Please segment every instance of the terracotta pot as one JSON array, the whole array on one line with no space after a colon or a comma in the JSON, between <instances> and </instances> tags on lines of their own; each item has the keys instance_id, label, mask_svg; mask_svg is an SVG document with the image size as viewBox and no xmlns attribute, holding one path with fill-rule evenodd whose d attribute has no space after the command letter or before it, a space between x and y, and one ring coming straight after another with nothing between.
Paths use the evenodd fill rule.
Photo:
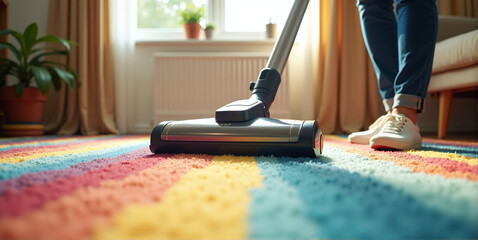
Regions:
<instances>
[{"instance_id":1,"label":"terracotta pot","mask_svg":"<svg viewBox=\"0 0 478 240\"><path fill-rule=\"evenodd\" d=\"M199 39L199 38L201 27L199 24L195 23L187 23L183 25L185 26L184 27L187 40L188 39Z\"/></svg>"},{"instance_id":2,"label":"terracotta pot","mask_svg":"<svg viewBox=\"0 0 478 240\"><path fill-rule=\"evenodd\" d=\"M0 101L2 105L5 116L6 123L2 127L2 134L9 136L30 136L43 135L43 126L41 122L44 105L47 99L47 95L42 95L40 91L36 88L26 88L24 89L20 98L17 98L14 87L0 87Z\"/></svg>"}]
</instances>

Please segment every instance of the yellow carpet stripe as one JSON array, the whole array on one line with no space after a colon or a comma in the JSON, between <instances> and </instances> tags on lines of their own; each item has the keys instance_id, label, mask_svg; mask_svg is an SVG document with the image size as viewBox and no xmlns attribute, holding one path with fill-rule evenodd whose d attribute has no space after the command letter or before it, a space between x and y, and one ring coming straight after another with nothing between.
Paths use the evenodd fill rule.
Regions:
<instances>
[{"instance_id":1,"label":"yellow carpet stripe","mask_svg":"<svg viewBox=\"0 0 478 240\"><path fill-rule=\"evenodd\" d=\"M11 154L11 156L0 159L0 163L13 163L17 164L26 161L43 157L61 156L79 154L88 152L101 150L109 148L116 146L122 146L126 144L132 144L142 142L145 140L133 139L134 140L120 141L116 141L111 143L105 144L100 144L96 146L92 146L80 147L75 149L67 148L64 150L49 152L30 153L26 152Z\"/></svg>"},{"instance_id":2,"label":"yellow carpet stripe","mask_svg":"<svg viewBox=\"0 0 478 240\"><path fill-rule=\"evenodd\" d=\"M111 226L99 228L95 238L102 239L246 239L248 234L247 221L250 200L249 189L261 186L262 177L254 157L219 156L214 158L210 165L203 169L193 169L185 175L179 182L166 192L161 202L154 205L145 206L138 205L127 208L112 218Z\"/></svg>"},{"instance_id":3,"label":"yellow carpet stripe","mask_svg":"<svg viewBox=\"0 0 478 240\"><path fill-rule=\"evenodd\" d=\"M348 142L348 139L346 138L334 135L325 135L324 137L328 138L326 139L331 139L339 141Z\"/></svg>"},{"instance_id":4,"label":"yellow carpet stripe","mask_svg":"<svg viewBox=\"0 0 478 240\"><path fill-rule=\"evenodd\" d=\"M407 153L424 157L431 158L444 158L455 161L459 162L463 162L468 164L472 166L478 165L478 158L474 158L454 153L448 153L431 151L413 150L408 150Z\"/></svg>"}]
</instances>

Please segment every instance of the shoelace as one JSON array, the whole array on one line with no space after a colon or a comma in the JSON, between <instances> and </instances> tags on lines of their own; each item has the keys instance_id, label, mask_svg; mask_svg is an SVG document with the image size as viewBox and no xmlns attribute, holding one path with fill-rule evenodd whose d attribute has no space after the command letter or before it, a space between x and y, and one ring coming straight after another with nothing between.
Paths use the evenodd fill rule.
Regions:
<instances>
[{"instance_id":1,"label":"shoelace","mask_svg":"<svg viewBox=\"0 0 478 240\"><path fill-rule=\"evenodd\" d=\"M382 125L384 121L383 120L389 115L383 115L380 117L373 123L369 126L369 129L371 129L377 126L377 124L379 128L381 128L381 124Z\"/></svg>"},{"instance_id":2,"label":"shoelace","mask_svg":"<svg viewBox=\"0 0 478 240\"><path fill-rule=\"evenodd\" d=\"M401 132L405 124L408 120L405 118L399 115L391 114L393 115L389 115L385 121L385 124L382 130L383 131L395 133Z\"/></svg>"}]
</instances>

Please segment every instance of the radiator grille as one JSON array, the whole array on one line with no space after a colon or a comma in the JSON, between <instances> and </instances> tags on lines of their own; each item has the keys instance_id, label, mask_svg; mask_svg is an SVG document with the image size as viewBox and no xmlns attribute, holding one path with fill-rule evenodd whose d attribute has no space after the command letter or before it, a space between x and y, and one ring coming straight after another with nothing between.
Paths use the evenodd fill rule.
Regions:
<instances>
[{"instance_id":1,"label":"radiator grille","mask_svg":"<svg viewBox=\"0 0 478 240\"><path fill-rule=\"evenodd\" d=\"M155 123L166 120L178 120L198 118L213 117L216 109L235 100L245 99L250 97L249 82L256 80L259 73L266 65L268 58L268 54L246 53L156 53L155 58L154 108ZM288 91L287 67L282 74L282 81L271 109L271 117L278 118L290 118Z\"/></svg>"}]
</instances>

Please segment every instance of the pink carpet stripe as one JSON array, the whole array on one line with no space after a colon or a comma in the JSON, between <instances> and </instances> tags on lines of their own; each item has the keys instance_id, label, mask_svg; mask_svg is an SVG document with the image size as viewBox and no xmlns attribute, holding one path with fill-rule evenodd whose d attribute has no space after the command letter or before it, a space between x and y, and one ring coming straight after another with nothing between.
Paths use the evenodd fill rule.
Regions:
<instances>
[{"instance_id":1,"label":"pink carpet stripe","mask_svg":"<svg viewBox=\"0 0 478 240\"><path fill-rule=\"evenodd\" d=\"M68 177L62 178L43 184L35 184L24 188L17 192L6 190L0 198L0 217L9 216L17 216L36 208L41 208L46 202L56 200L81 188L94 187L98 186L101 181L122 179L130 175L136 174L145 169L157 164L165 159L161 157L152 157L144 156L133 161L124 161L91 171L83 175L77 176L73 175Z\"/></svg>"},{"instance_id":2,"label":"pink carpet stripe","mask_svg":"<svg viewBox=\"0 0 478 240\"><path fill-rule=\"evenodd\" d=\"M462 178L474 181L477 181L477 166L471 166L465 163L442 158L427 158L422 156L410 154L402 151L376 151L372 149L367 145L351 144L346 141L338 140L334 138L325 138L326 143L346 151L360 154L360 155L368 157L373 160L384 160L391 161L400 166L408 167L415 172L424 172L428 174L438 174L448 178Z\"/></svg>"},{"instance_id":3,"label":"pink carpet stripe","mask_svg":"<svg viewBox=\"0 0 478 240\"><path fill-rule=\"evenodd\" d=\"M83 162L66 169L58 170L52 170L40 172L31 173L27 173L20 176L20 177L7 180L0 181L0 194L1 194L8 189L11 191L18 191L22 188L27 187L34 185L38 185L45 184L51 181L72 176L84 175L89 172L99 168L106 167L111 164L115 164L122 161L126 161L131 160L150 155L151 154L150 150L146 146L144 148L129 152L120 156L116 157L105 158L97 159L87 162ZM167 158L167 155L162 155L166 158Z\"/></svg>"},{"instance_id":4,"label":"pink carpet stripe","mask_svg":"<svg viewBox=\"0 0 478 240\"><path fill-rule=\"evenodd\" d=\"M51 154L49 155L64 154L75 150L82 149L88 149L92 147L92 142L83 142L81 143L68 143L59 145L47 146L37 146L31 147L15 148L4 151L2 151L0 155L1 157L0 162L5 162L18 163L24 161L29 160L34 158L33 153L37 155L42 153ZM137 140L137 137L121 137L123 138L103 139L95 146L106 146L111 144L120 143L131 140Z\"/></svg>"},{"instance_id":5,"label":"pink carpet stripe","mask_svg":"<svg viewBox=\"0 0 478 240\"><path fill-rule=\"evenodd\" d=\"M130 204L151 204L161 201L165 191L175 184L181 177L192 169L201 169L209 165L211 161L211 156L187 155L176 155L164 160L159 161L157 156L152 155L143 159L133 160L147 163L147 159L157 163L150 167L121 179L114 180L111 178L107 180L101 180L97 185L79 189L58 199L50 201L42 207L37 209L32 209L20 216L8 216L0 219L0 239L11 239L15 238L28 239L86 239L91 238L93 228L102 225L108 225L112 216ZM108 171L106 175L115 175L114 171ZM73 223L65 225L64 222ZM55 188L48 191L55 191Z\"/></svg>"}]
</instances>

